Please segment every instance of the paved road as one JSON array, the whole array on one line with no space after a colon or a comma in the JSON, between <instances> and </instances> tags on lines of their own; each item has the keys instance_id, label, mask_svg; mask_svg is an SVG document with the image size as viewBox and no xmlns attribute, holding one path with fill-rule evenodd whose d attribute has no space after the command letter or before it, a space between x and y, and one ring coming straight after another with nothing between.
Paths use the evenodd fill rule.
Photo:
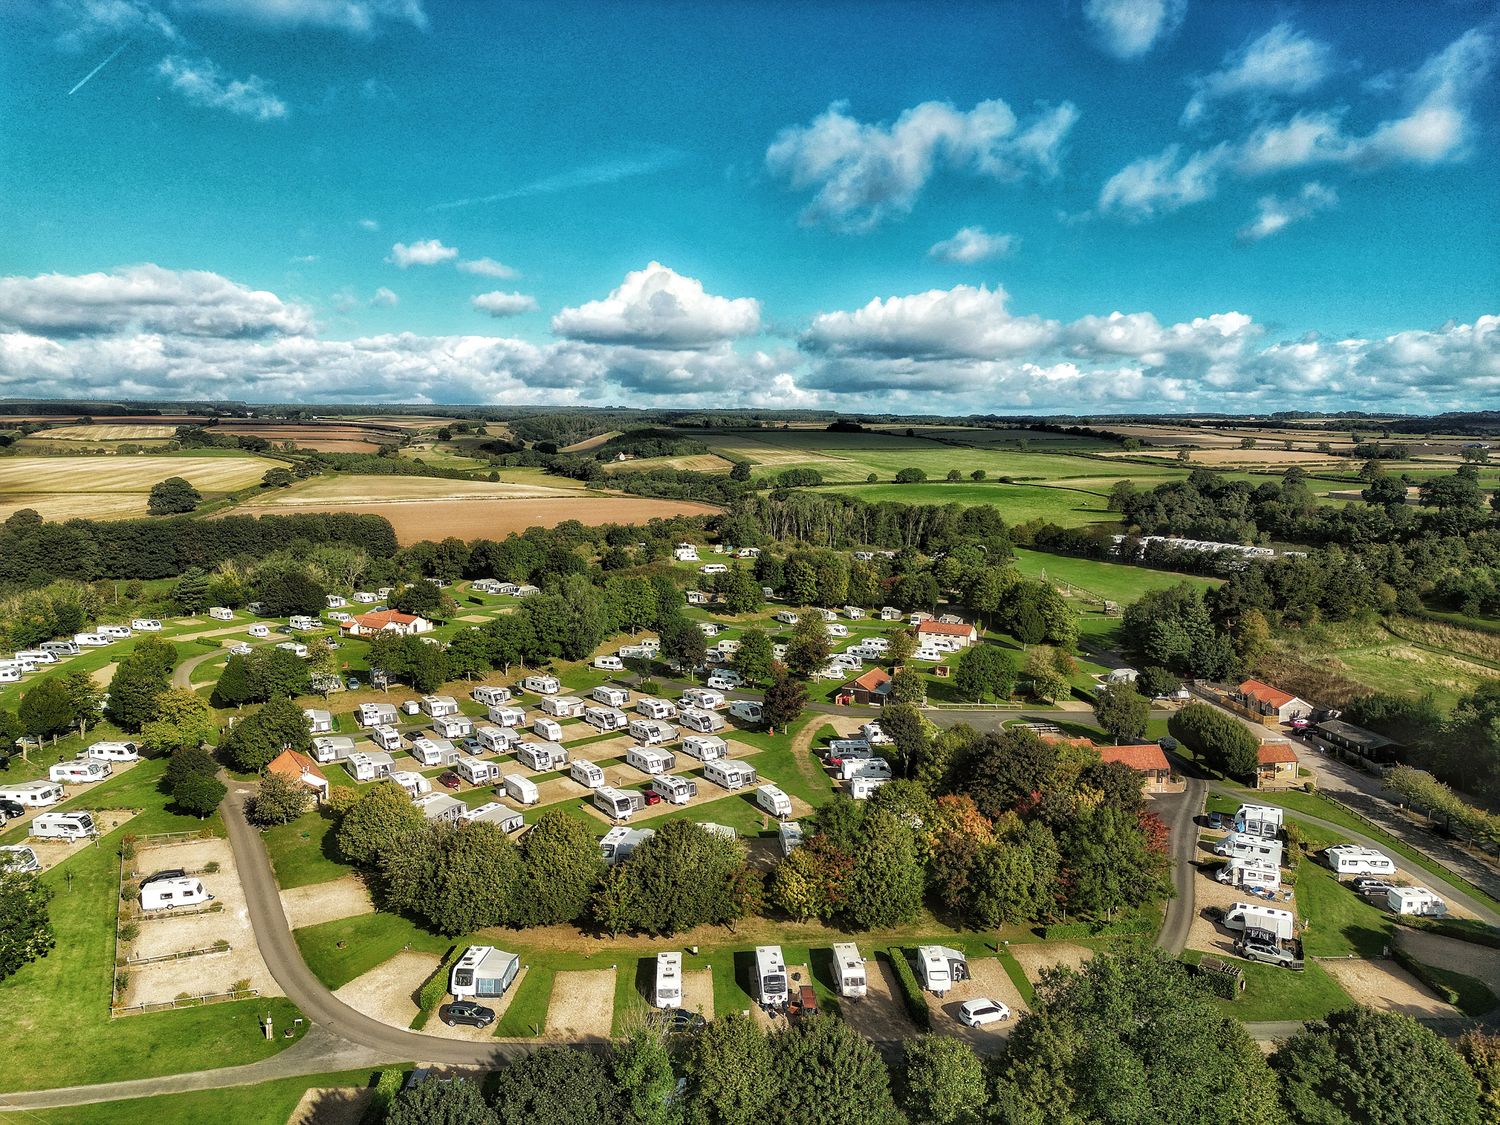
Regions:
<instances>
[{"instance_id":1,"label":"paved road","mask_svg":"<svg viewBox=\"0 0 1500 1125\"><path fill-rule=\"evenodd\" d=\"M1173 957L1180 955L1186 945L1191 925L1196 913L1195 891L1197 870L1193 862L1197 847L1198 829L1195 819L1203 810L1207 794L1207 784L1199 778L1187 778L1185 792L1179 795L1156 797L1170 828L1170 850L1175 897L1168 902L1163 926L1157 937L1156 945Z\"/></svg>"},{"instance_id":2,"label":"paved road","mask_svg":"<svg viewBox=\"0 0 1500 1125\"><path fill-rule=\"evenodd\" d=\"M191 657L177 665L172 672L171 681L171 687L192 689L191 677L194 671L202 664L222 654L222 647L205 651L203 654Z\"/></svg>"}]
</instances>

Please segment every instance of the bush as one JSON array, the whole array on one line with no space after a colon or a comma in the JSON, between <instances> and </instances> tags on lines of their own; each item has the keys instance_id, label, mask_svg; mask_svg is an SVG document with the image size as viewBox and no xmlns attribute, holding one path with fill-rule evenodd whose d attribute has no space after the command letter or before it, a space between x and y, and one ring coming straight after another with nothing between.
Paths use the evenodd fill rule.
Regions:
<instances>
[{"instance_id":1,"label":"bush","mask_svg":"<svg viewBox=\"0 0 1500 1125\"><path fill-rule=\"evenodd\" d=\"M459 947L455 946L450 948L432 974L422 985L417 996L419 1011L410 1024L411 1030L421 1030L427 1023L446 994L452 966L460 954Z\"/></svg>"},{"instance_id":2,"label":"bush","mask_svg":"<svg viewBox=\"0 0 1500 1125\"><path fill-rule=\"evenodd\" d=\"M203 872L207 874L217 874L221 869L221 864L217 861L211 861L203 867Z\"/></svg>"},{"instance_id":3,"label":"bush","mask_svg":"<svg viewBox=\"0 0 1500 1125\"><path fill-rule=\"evenodd\" d=\"M1191 702L1173 715L1168 722L1169 733L1203 760L1205 764L1228 777L1252 778L1257 768L1259 743L1255 735L1239 720L1205 703Z\"/></svg>"},{"instance_id":4,"label":"bush","mask_svg":"<svg viewBox=\"0 0 1500 1125\"><path fill-rule=\"evenodd\" d=\"M405 1078L406 1072L398 1068L388 1068L379 1072L370 1100L361 1119L361 1125L382 1125L391 1103L399 1093Z\"/></svg>"},{"instance_id":5,"label":"bush","mask_svg":"<svg viewBox=\"0 0 1500 1125\"><path fill-rule=\"evenodd\" d=\"M1074 922L1048 925L1040 928L1040 934L1044 940L1069 940L1087 937L1093 935L1094 929L1090 923L1084 922Z\"/></svg>"},{"instance_id":6,"label":"bush","mask_svg":"<svg viewBox=\"0 0 1500 1125\"><path fill-rule=\"evenodd\" d=\"M134 923L128 923L120 927L118 934L119 940L124 943L134 942L139 935L139 926Z\"/></svg>"},{"instance_id":7,"label":"bush","mask_svg":"<svg viewBox=\"0 0 1500 1125\"><path fill-rule=\"evenodd\" d=\"M1229 966L1232 971L1212 968L1201 963L1196 967L1196 975L1217 998L1234 1002L1241 996L1240 984L1243 979L1243 972L1236 966Z\"/></svg>"},{"instance_id":8,"label":"bush","mask_svg":"<svg viewBox=\"0 0 1500 1125\"><path fill-rule=\"evenodd\" d=\"M908 952L900 947L893 947L886 955L893 967L904 1004L917 1029L924 1032L931 1030L931 1014L928 1002L915 975Z\"/></svg>"}]
</instances>

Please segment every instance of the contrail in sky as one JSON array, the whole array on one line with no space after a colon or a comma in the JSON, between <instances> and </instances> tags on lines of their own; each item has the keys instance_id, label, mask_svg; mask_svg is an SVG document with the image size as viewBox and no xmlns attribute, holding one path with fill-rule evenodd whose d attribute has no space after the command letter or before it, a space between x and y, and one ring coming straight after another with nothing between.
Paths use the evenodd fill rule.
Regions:
<instances>
[{"instance_id":1,"label":"contrail in sky","mask_svg":"<svg viewBox=\"0 0 1500 1125\"><path fill-rule=\"evenodd\" d=\"M74 86L66 96L70 96L75 93L87 83L110 62L121 53L130 40L126 40Z\"/></svg>"}]
</instances>

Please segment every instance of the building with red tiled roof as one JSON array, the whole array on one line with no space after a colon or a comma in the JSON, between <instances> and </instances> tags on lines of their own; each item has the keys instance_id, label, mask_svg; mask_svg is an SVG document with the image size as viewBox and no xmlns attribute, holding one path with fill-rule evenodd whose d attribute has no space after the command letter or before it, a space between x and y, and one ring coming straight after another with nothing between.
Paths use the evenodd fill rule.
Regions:
<instances>
[{"instance_id":1,"label":"building with red tiled roof","mask_svg":"<svg viewBox=\"0 0 1500 1125\"><path fill-rule=\"evenodd\" d=\"M1170 781L1171 767L1161 747L1154 743L1098 747L1102 761L1123 764L1143 775L1145 790L1152 793L1164 791Z\"/></svg>"},{"instance_id":2,"label":"building with red tiled roof","mask_svg":"<svg viewBox=\"0 0 1500 1125\"><path fill-rule=\"evenodd\" d=\"M392 610L380 610L358 615L341 625L342 632L354 636L373 635L388 631L406 635L413 635L431 632L434 628L433 623L425 618Z\"/></svg>"},{"instance_id":3,"label":"building with red tiled roof","mask_svg":"<svg viewBox=\"0 0 1500 1125\"><path fill-rule=\"evenodd\" d=\"M314 792L320 801L327 798L329 791L329 781L311 757L290 749L283 751L267 765L265 772L283 777L295 784L299 784Z\"/></svg>"},{"instance_id":4,"label":"building with red tiled roof","mask_svg":"<svg viewBox=\"0 0 1500 1125\"><path fill-rule=\"evenodd\" d=\"M1255 679L1247 679L1230 692L1231 697L1254 715L1265 718L1272 718L1281 723L1289 723L1294 719L1307 716L1314 709L1310 703L1282 690Z\"/></svg>"},{"instance_id":5,"label":"building with red tiled roof","mask_svg":"<svg viewBox=\"0 0 1500 1125\"><path fill-rule=\"evenodd\" d=\"M1285 740L1262 742L1258 749L1257 788L1269 788L1293 786L1297 784L1299 760L1292 746Z\"/></svg>"},{"instance_id":6,"label":"building with red tiled roof","mask_svg":"<svg viewBox=\"0 0 1500 1125\"><path fill-rule=\"evenodd\" d=\"M892 678L884 668L875 667L849 682L845 688L845 692L853 703L864 705L883 705L890 693Z\"/></svg>"},{"instance_id":7,"label":"building with red tiled roof","mask_svg":"<svg viewBox=\"0 0 1500 1125\"><path fill-rule=\"evenodd\" d=\"M917 623L915 631L919 641L925 637L947 637L956 640L962 645L969 645L978 639L978 632L972 624L960 622L948 622L936 620L923 620Z\"/></svg>"}]
</instances>

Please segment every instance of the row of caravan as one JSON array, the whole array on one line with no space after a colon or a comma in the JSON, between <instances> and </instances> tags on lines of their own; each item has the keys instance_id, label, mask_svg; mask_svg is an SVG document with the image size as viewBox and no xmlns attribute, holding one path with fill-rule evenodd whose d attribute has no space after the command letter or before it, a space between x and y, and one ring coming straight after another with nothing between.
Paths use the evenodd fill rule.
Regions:
<instances>
[{"instance_id":1,"label":"row of caravan","mask_svg":"<svg viewBox=\"0 0 1500 1125\"><path fill-rule=\"evenodd\" d=\"M0 684L20 682L23 678L71 656L79 654L85 648L102 647L133 636L137 632L157 632L161 630L161 622L155 619L134 618L129 625L117 624L99 624L93 631L75 634L71 639L57 639L43 642L35 649L17 651L8 656L0 656Z\"/></svg>"},{"instance_id":2,"label":"row of caravan","mask_svg":"<svg viewBox=\"0 0 1500 1125\"><path fill-rule=\"evenodd\" d=\"M768 945L756 947L754 971L755 998L762 1007L769 1010L786 1008L792 1000L791 982L781 946ZM865 962L854 943L838 943L833 945L831 962L835 988L841 997L855 999L865 997L868 991L868 974ZM659 1008L680 1006L681 953L665 953L658 955L655 993L652 1002Z\"/></svg>"}]
</instances>

